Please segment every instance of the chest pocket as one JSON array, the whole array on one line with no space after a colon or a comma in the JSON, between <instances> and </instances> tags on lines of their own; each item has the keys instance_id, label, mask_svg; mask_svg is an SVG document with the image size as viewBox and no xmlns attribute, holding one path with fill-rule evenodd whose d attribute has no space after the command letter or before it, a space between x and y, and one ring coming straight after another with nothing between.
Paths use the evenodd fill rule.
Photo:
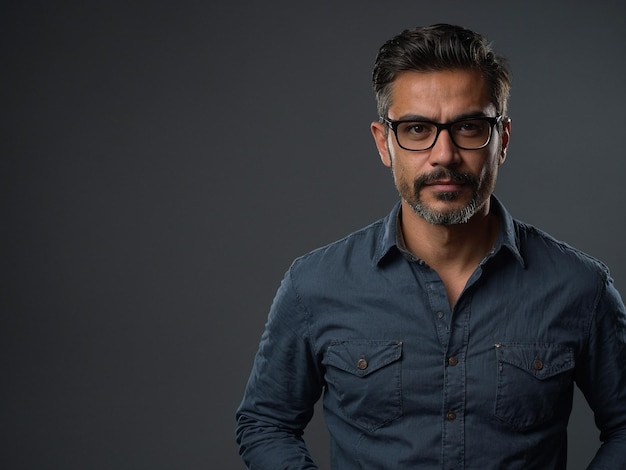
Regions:
<instances>
[{"instance_id":1,"label":"chest pocket","mask_svg":"<svg viewBox=\"0 0 626 470\"><path fill-rule=\"evenodd\" d=\"M336 406L338 411L348 419L367 430L373 430L402 415L401 374L402 341L347 340L330 343L322 362L326 367L326 383L330 399L328 406Z\"/></svg>"},{"instance_id":2,"label":"chest pocket","mask_svg":"<svg viewBox=\"0 0 626 470\"><path fill-rule=\"evenodd\" d=\"M495 414L500 420L504 421L514 428L522 431L538 426L563 413L568 413L571 406L573 383L574 354L571 348L556 344L507 343L495 345L498 364L498 375L495 408Z\"/></svg>"}]
</instances>

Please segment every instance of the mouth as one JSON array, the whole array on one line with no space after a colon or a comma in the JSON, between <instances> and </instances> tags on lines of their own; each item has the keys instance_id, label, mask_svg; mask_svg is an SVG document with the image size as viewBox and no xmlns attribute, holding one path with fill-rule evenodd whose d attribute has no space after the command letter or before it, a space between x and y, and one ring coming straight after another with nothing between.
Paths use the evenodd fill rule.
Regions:
<instances>
[{"instance_id":1,"label":"mouth","mask_svg":"<svg viewBox=\"0 0 626 470\"><path fill-rule=\"evenodd\" d=\"M425 183L424 186L428 187L435 191L440 192L453 192L460 191L466 186L467 182L462 180L436 180L429 182Z\"/></svg>"}]
</instances>

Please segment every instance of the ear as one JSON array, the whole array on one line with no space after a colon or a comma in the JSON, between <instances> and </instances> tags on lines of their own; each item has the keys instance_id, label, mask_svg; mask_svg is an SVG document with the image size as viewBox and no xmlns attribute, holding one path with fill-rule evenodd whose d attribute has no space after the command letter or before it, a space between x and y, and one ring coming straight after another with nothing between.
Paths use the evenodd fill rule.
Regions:
<instances>
[{"instance_id":1,"label":"ear","mask_svg":"<svg viewBox=\"0 0 626 470\"><path fill-rule=\"evenodd\" d=\"M507 117L502 121L501 138L501 151L499 157L499 165L505 162L509 141L510 141L511 127L511 119Z\"/></svg>"},{"instance_id":2,"label":"ear","mask_svg":"<svg viewBox=\"0 0 626 470\"><path fill-rule=\"evenodd\" d=\"M371 131L379 154L382 162L386 167L391 167L392 164L387 141L388 137L388 127L384 124L376 121L371 123Z\"/></svg>"}]
</instances>

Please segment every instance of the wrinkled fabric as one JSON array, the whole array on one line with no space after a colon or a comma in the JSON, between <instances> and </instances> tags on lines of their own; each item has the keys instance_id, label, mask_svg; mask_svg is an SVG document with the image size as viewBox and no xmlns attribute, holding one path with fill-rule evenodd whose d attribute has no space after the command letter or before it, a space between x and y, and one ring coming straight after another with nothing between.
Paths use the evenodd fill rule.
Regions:
<instances>
[{"instance_id":1,"label":"wrinkled fabric","mask_svg":"<svg viewBox=\"0 0 626 470\"><path fill-rule=\"evenodd\" d=\"M343 239L297 259L288 270L274 299L242 403L237 411L237 439L242 457L249 469L316 469L301 436L321 395L330 438L331 468L339 470L364 469L566 469L567 422L572 406L574 383L580 388L593 410L603 443L589 469L626 469L626 310L604 264L528 225L513 219L494 196L491 208L499 218L500 232L493 250L480 262L454 307L450 307L443 283L435 271L403 249L398 230L399 204L383 219Z\"/></svg>"}]
</instances>

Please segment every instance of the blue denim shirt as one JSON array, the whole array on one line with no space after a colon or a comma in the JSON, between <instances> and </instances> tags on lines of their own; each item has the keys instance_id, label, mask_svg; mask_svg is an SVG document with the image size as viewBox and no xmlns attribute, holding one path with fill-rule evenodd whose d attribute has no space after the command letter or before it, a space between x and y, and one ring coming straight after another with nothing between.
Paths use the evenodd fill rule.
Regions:
<instances>
[{"instance_id":1,"label":"blue denim shirt","mask_svg":"<svg viewBox=\"0 0 626 470\"><path fill-rule=\"evenodd\" d=\"M500 219L500 230L496 245L478 266L452 309L440 278L430 267L398 246L399 203L387 217L339 241L296 260L286 274L274 300L246 390L238 411L237 438L243 459L251 469L316 469L301 436L313 413L314 404L323 393L324 412L331 439L331 466L335 470L368 469L566 469L567 420L571 412L574 382L581 388L594 413L603 443L589 469L626 469L626 312L605 265L534 228L513 219L495 197L491 206Z\"/></svg>"}]
</instances>

